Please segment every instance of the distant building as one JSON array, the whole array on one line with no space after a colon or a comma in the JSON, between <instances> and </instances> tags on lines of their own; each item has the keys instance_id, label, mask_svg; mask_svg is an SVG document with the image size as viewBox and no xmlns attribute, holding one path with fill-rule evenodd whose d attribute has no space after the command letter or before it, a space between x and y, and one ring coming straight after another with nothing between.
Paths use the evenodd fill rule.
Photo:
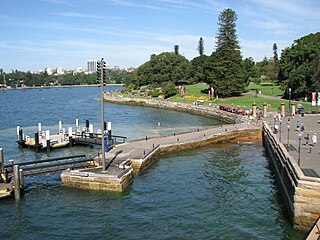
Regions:
<instances>
[{"instance_id":1,"label":"distant building","mask_svg":"<svg viewBox=\"0 0 320 240\"><path fill-rule=\"evenodd\" d=\"M64 69L62 67L58 67L56 70L56 74L59 75L65 74L64 73Z\"/></svg>"},{"instance_id":2,"label":"distant building","mask_svg":"<svg viewBox=\"0 0 320 240\"><path fill-rule=\"evenodd\" d=\"M46 66L45 71L48 75L52 75L53 73L53 69L51 67L47 67Z\"/></svg>"},{"instance_id":3,"label":"distant building","mask_svg":"<svg viewBox=\"0 0 320 240\"><path fill-rule=\"evenodd\" d=\"M97 61L93 60L91 60L87 62L87 69L88 73L93 73L97 71Z\"/></svg>"}]
</instances>

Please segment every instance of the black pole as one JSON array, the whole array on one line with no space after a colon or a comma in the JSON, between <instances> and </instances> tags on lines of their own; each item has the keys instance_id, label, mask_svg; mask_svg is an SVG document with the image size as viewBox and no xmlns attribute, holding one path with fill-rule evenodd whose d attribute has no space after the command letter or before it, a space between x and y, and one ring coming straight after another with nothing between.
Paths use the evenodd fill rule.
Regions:
<instances>
[{"instance_id":1,"label":"black pole","mask_svg":"<svg viewBox=\"0 0 320 240\"><path fill-rule=\"evenodd\" d=\"M280 120L280 133L279 140L281 143L281 130L282 122Z\"/></svg>"},{"instance_id":2,"label":"black pole","mask_svg":"<svg viewBox=\"0 0 320 240\"><path fill-rule=\"evenodd\" d=\"M291 118L291 88L288 89L289 93L289 115Z\"/></svg>"},{"instance_id":3,"label":"black pole","mask_svg":"<svg viewBox=\"0 0 320 240\"><path fill-rule=\"evenodd\" d=\"M289 151L289 136L290 126L288 126L288 131L287 144L287 151Z\"/></svg>"},{"instance_id":4,"label":"black pole","mask_svg":"<svg viewBox=\"0 0 320 240\"><path fill-rule=\"evenodd\" d=\"M51 149L50 139L48 140L46 140L47 147L47 151L50 151Z\"/></svg>"},{"instance_id":5,"label":"black pole","mask_svg":"<svg viewBox=\"0 0 320 240\"><path fill-rule=\"evenodd\" d=\"M298 165L300 168L300 160L301 146L301 136L299 136L299 141L298 154Z\"/></svg>"}]
</instances>

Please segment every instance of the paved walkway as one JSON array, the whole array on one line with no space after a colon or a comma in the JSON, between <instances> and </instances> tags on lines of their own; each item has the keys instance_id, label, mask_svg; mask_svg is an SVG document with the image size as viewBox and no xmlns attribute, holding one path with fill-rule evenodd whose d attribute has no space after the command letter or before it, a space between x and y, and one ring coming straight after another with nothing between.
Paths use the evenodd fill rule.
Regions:
<instances>
[{"instance_id":1,"label":"paved walkway","mask_svg":"<svg viewBox=\"0 0 320 240\"><path fill-rule=\"evenodd\" d=\"M289 140L289 154L295 159L298 164L299 161L299 137L301 138L300 145L300 166L305 174L309 176L320 177L320 142L319 144L320 136L320 123L316 123L320 119L320 115L305 115L304 117L298 116L288 121L288 117L282 118L281 129L281 133L280 131L276 134L286 148ZM304 125L305 129L303 133L296 129L296 124L298 120L301 126ZM312 140L311 138L314 133L316 133L318 142L316 144L312 144ZM306 144L306 140L304 137L309 133L309 144ZM272 127L274 127L274 118L271 122ZM275 123L280 127L279 121ZM290 126L290 129L287 127Z\"/></svg>"},{"instance_id":2,"label":"paved walkway","mask_svg":"<svg viewBox=\"0 0 320 240\"><path fill-rule=\"evenodd\" d=\"M113 161L112 165L116 165L120 164L128 159L139 159L143 158L149 154L155 148L159 145L169 145L179 143L186 143L188 142L205 140L211 138L216 135L220 135L241 129L249 129L258 128L255 125L246 123L241 123L237 124L233 124L223 125L202 130L199 131L162 137L129 142L124 144L119 145L106 154L106 159L108 163L115 155L118 151L122 151Z\"/></svg>"}]
</instances>

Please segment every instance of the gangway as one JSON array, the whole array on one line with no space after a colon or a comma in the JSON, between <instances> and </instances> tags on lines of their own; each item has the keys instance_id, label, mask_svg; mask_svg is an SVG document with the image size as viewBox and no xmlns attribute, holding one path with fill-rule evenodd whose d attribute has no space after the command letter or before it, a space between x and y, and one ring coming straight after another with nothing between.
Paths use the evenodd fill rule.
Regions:
<instances>
[{"instance_id":1,"label":"gangway","mask_svg":"<svg viewBox=\"0 0 320 240\"><path fill-rule=\"evenodd\" d=\"M13 175L13 165L19 165L19 169L22 169L22 176L30 176L48 174L52 173L61 172L67 169L73 169L86 168L90 166L95 166L94 157L88 157L85 155L74 155L72 156L53 158L43 160L29 161L28 162L12 163L4 165L3 167L7 175Z\"/></svg>"}]
</instances>

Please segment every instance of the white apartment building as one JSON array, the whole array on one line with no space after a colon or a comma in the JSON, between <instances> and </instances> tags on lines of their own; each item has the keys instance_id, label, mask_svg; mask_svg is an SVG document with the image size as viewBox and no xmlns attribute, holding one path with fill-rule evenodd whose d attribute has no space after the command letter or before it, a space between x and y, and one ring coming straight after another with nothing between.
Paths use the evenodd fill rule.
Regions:
<instances>
[{"instance_id":1,"label":"white apartment building","mask_svg":"<svg viewBox=\"0 0 320 240\"><path fill-rule=\"evenodd\" d=\"M91 60L87 62L87 67L88 73L93 73L97 71L97 61L95 60Z\"/></svg>"}]
</instances>

